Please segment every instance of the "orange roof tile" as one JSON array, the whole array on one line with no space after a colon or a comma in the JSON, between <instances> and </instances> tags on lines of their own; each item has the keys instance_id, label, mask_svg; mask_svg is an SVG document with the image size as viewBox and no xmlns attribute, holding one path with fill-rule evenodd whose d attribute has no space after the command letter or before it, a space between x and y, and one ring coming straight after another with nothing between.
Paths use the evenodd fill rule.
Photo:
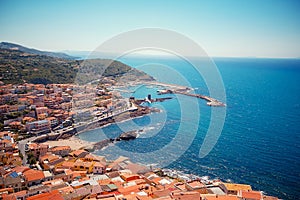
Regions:
<instances>
[{"instance_id":1,"label":"orange roof tile","mask_svg":"<svg viewBox=\"0 0 300 200\"><path fill-rule=\"evenodd\" d=\"M227 183L222 183L227 189L228 190L232 191L247 190L252 190L251 186L249 185L243 184Z\"/></svg>"},{"instance_id":2,"label":"orange roof tile","mask_svg":"<svg viewBox=\"0 0 300 200\"><path fill-rule=\"evenodd\" d=\"M63 162L61 166L67 168L73 168L74 166L74 162L66 161L64 162Z\"/></svg>"},{"instance_id":3,"label":"orange roof tile","mask_svg":"<svg viewBox=\"0 0 300 200\"><path fill-rule=\"evenodd\" d=\"M37 120L35 118L31 117L25 117L21 120L26 121L27 121L31 122Z\"/></svg>"},{"instance_id":4,"label":"orange roof tile","mask_svg":"<svg viewBox=\"0 0 300 200\"><path fill-rule=\"evenodd\" d=\"M67 150L71 149L70 146L57 146L50 149L52 151L56 151Z\"/></svg>"},{"instance_id":5,"label":"orange roof tile","mask_svg":"<svg viewBox=\"0 0 300 200\"><path fill-rule=\"evenodd\" d=\"M187 183L187 184L193 188L200 187L204 187L205 185L199 181L194 181Z\"/></svg>"},{"instance_id":6,"label":"orange roof tile","mask_svg":"<svg viewBox=\"0 0 300 200\"><path fill-rule=\"evenodd\" d=\"M179 199L190 200L194 200L198 199L198 200L202 199L200 197L200 193L196 192L185 192L179 191L181 192L172 192L171 195L174 199Z\"/></svg>"},{"instance_id":7,"label":"orange roof tile","mask_svg":"<svg viewBox=\"0 0 300 200\"><path fill-rule=\"evenodd\" d=\"M119 187L118 190L119 192L125 195L131 194L133 192L137 192L141 191L138 189L141 188L141 185L132 185L134 186L124 187Z\"/></svg>"},{"instance_id":8,"label":"orange roof tile","mask_svg":"<svg viewBox=\"0 0 300 200\"><path fill-rule=\"evenodd\" d=\"M256 199L258 200L262 199L262 193L259 191L240 191L240 194L242 198L250 199L254 199L252 200Z\"/></svg>"},{"instance_id":9,"label":"orange roof tile","mask_svg":"<svg viewBox=\"0 0 300 200\"><path fill-rule=\"evenodd\" d=\"M53 191L40 194L30 197L27 198L27 200L64 200L64 198L59 194L58 190L55 190Z\"/></svg>"},{"instance_id":10,"label":"orange roof tile","mask_svg":"<svg viewBox=\"0 0 300 200\"><path fill-rule=\"evenodd\" d=\"M73 150L70 154L75 156L78 157L81 153L85 153L88 151L82 150L76 150L74 152Z\"/></svg>"},{"instance_id":11,"label":"orange roof tile","mask_svg":"<svg viewBox=\"0 0 300 200\"><path fill-rule=\"evenodd\" d=\"M240 199L236 196L232 195L218 195L214 196L206 196L202 199L207 200L238 200Z\"/></svg>"},{"instance_id":12,"label":"orange roof tile","mask_svg":"<svg viewBox=\"0 0 300 200\"><path fill-rule=\"evenodd\" d=\"M12 171L15 171L17 173L22 172L23 173L25 171L30 170L30 168L25 166L18 166L12 169Z\"/></svg>"},{"instance_id":13,"label":"orange roof tile","mask_svg":"<svg viewBox=\"0 0 300 200\"><path fill-rule=\"evenodd\" d=\"M38 170L31 169L26 171L22 174L25 176L26 180L30 182L31 181L40 180L44 178L45 178L44 174L43 172Z\"/></svg>"}]
</instances>

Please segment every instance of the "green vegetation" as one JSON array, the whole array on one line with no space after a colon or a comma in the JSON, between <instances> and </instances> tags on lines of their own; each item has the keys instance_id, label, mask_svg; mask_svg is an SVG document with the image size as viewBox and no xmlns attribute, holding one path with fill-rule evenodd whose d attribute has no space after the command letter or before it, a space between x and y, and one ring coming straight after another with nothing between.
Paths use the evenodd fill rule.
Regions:
<instances>
[{"instance_id":1,"label":"green vegetation","mask_svg":"<svg viewBox=\"0 0 300 200\"><path fill-rule=\"evenodd\" d=\"M144 80L153 80L153 78L142 72L120 62L107 59L77 60L70 60L59 58L42 55L38 55L26 53L16 50L4 49L0 49L0 81L5 82L3 83L21 84L25 82L37 84L62 83L86 83L90 81L94 81L102 78L103 77L111 77L116 79L120 78L126 80L130 77L129 79L136 80L141 78Z\"/></svg>"},{"instance_id":2,"label":"green vegetation","mask_svg":"<svg viewBox=\"0 0 300 200\"><path fill-rule=\"evenodd\" d=\"M37 160L36 159L32 153L28 153L27 158L27 164L31 164L30 165L36 164Z\"/></svg>"},{"instance_id":3,"label":"green vegetation","mask_svg":"<svg viewBox=\"0 0 300 200\"><path fill-rule=\"evenodd\" d=\"M25 47L17 44L6 42L1 42L0 44L0 48L3 49L12 49L21 51L25 53L39 55L51 56L52 57L60 58L73 60L77 58L76 57L70 56L64 53L58 52L52 52L42 51L35 49Z\"/></svg>"},{"instance_id":4,"label":"green vegetation","mask_svg":"<svg viewBox=\"0 0 300 200\"><path fill-rule=\"evenodd\" d=\"M23 160L24 157L20 150L19 151L19 155L22 160Z\"/></svg>"},{"instance_id":5,"label":"green vegetation","mask_svg":"<svg viewBox=\"0 0 300 200\"><path fill-rule=\"evenodd\" d=\"M43 84L54 83L68 83L73 81L76 75L76 70L79 66L79 61L73 61L50 57L30 54L25 53L15 50L0 49L0 70L1 78L0 80L6 83L20 84L25 82L38 84L37 83Z\"/></svg>"}]
</instances>

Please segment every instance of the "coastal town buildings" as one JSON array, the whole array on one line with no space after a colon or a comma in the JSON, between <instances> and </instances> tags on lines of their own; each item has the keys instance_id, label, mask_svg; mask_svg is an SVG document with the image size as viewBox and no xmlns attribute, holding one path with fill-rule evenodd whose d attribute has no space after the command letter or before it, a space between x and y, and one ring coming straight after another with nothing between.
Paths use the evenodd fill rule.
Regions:
<instances>
[{"instance_id":1,"label":"coastal town buildings","mask_svg":"<svg viewBox=\"0 0 300 200\"><path fill-rule=\"evenodd\" d=\"M91 154L87 149L78 147L74 149L67 145L62 140L61 145L53 146L46 143L50 139L56 140L63 139L64 134L75 134L74 130L91 123L97 122L128 110L136 109L131 102L120 98L112 98L113 94L105 88L86 88L80 93L73 93L77 86L70 84L50 84L46 85L25 83L21 85L15 85L9 84L0 86L0 112L1 116L0 137L0 199L8 200L63 199L71 200L86 199L119 200L140 200L161 199L181 200L198 199L204 200L219 199L229 200L258 199L278 199L274 197L267 196L260 191L254 191L250 185L230 183L226 183L219 180L213 180L193 175L184 174L176 170L158 169L150 169L145 166L131 162L129 158L121 157L112 161L107 161L105 157ZM115 83L105 78L105 86L109 87Z\"/></svg>"}]
</instances>

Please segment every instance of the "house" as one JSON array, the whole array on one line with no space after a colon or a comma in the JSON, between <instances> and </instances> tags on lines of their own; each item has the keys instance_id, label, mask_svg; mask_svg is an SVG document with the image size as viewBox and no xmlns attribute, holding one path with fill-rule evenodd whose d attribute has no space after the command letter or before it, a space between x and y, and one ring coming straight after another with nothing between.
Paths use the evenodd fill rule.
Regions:
<instances>
[{"instance_id":1,"label":"house","mask_svg":"<svg viewBox=\"0 0 300 200\"><path fill-rule=\"evenodd\" d=\"M57 118L53 117L49 117L45 119L48 120L49 124L51 128L57 126L59 124L59 120L58 122Z\"/></svg>"},{"instance_id":2,"label":"house","mask_svg":"<svg viewBox=\"0 0 300 200\"><path fill-rule=\"evenodd\" d=\"M39 158L41 156L47 155L45 154L47 153L49 146L45 144L30 143L29 145L28 143L28 151L33 154L34 157Z\"/></svg>"},{"instance_id":3,"label":"house","mask_svg":"<svg viewBox=\"0 0 300 200\"><path fill-rule=\"evenodd\" d=\"M56 169L74 169L74 162L70 161L65 161L60 164L61 165L56 166Z\"/></svg>"},{"instance_id":4,"label":"house","mask_svg":"<svg viewBox=\"0 0 300 200\"><path fill-rule=\"evenodd\" d=\"M99 162L95 162L93 166L93 174L101 174L105 173L105 165Z\"/></svg>"},{"instance_id":5,"label":"house","mask_svg":"<svg viewBox=\"0 0 300 200\"><path fill-rule=\"evenodd\" d=\"M206 195L202 197L202 200L240 200L237 196L233 195Z\"/></svg>"},{"instance_id":6,"label":"house","mask_svg":"<svg viewBox=\"0 0 300 200\"><path fill-rule=\"evenodd\" d=\"M56 179L61 179L66 182L71 182L73 179L73 171L70 169L56 169L54 173L55 174L54 177Z\"/></svg>"},{"instance_id":7,"label":"house","mask_svg":"<svg viewBox=\"0 0 300 200\"><path fill-rule=\"evenodd\" d=\"M45 177L43 171L31 169L29 170L28 170L23 173L25 180L25 182L28 187L40 184L41 183L42 183Z\"/></svg>"},{"instance_id":8,"label":"house","mask_svg":"<svg viewBox=\"0 0 300 200\"><path fill-rule=\"evenodd\" d=\"M27 196L28 198L27 191L25 190L21 190L23 191L15 192L12 194L10 195L13 196L15 199L20 200L26 200Z\"/></svg>"},{"instance_id":9,"label":"house","mask_svg":"<svg viewBox=\"0 0 300 200\"><path fill-rule=\"evenodd\" d=\"M237 195L239 197L243 200L263 200L263 195L261 191L252 191L240 190Z\"/></svg>"},{"instance_id":10,"label":"house","mask_svg":"<svg viewBox=\"0 0 300 200\"><path fill-rule=\"evenodd\" d=\"M9 174L4 176L4 187L7 188L13 188L15 193L16 192L17 192L21 190L22 188L22 178L15 172L13 172Z\"/></svg>"},{"instance_id":11,"label":"house","mask_svg":"<svg viewBox=\"0 0 300 200\"><path fill-rule=\"evenodd\" d=\"M57 189L66 187L68 185L61 179L55 179L53 180L45 181L41 184L48 186L50 189L51 190L57 190Z\"/></svg>"},{"instance_id":12,"label":"house","mask_svg":"<svg viewBox=\"0 0 300 200\"><path fill-rule=\"evenodd\" d=\"M201 193L195 192L184 192L180 191L182 192L171 192L170 196L172 196L170 197L177 200L181 199L188 200L199 200L201 199L200 194Z\"/></svg>"},{"instance_id":13,"label":"house","mask_svg":"<svg viewBox=\"0 0 300 200\"><path fill-rule=\"evenodd\" d=\"M32 117L23 117L22 122L24 124L28 123L26 122L31 122L36 121L36 119Z\"/></svg>"},{"instance_id":14,"label":"house","mask_svg":"<svg viewBox=\"0 0 300 200\"><path fill-rule=\"evenodd\" d=\"M48 120L44 119L45 120L40 120L27 123L26 122L26 127L27 131L35 132L38 133L43 132L47 133L45 132L50 132L50 126Z\"/></svg>"},{"instance_id":15,"label":"house","mask_svg":"<svg viewBox=\"0 0 300 200\"><path fill-rule=\"evenodd\" d=\"M93 168L94 162L84 162L80 160L76 160L75 164L74 162L74 166L73 170L80 171L86 171L87 173L91 173L93 172Z\"/></svg>"},{"instance_id":16,"label":"house","mask_svg":"<svg viewBox=\"0 0 300 200\"><path fill-rule=\"evenodd\" d=\"M90 153L84 150L74 150L76 151L72 151L69 155L76 158L83 158L88 154Z\"/></svg>"},{"instance_id":17,"label":"house","mask_svg":"<svg viewBox=\"0 0 300 200\"><path fill-rule=\"evenodd\" d=\"M49 109L46 107L37 107L36 110L37 115L44 114L48 115Z\"/></svg>"},{"instance_id":18,"label":"house","mask_svg":"<svg viewBox=\"0 0 300 200\"><path fill-rule=\"evenodd\" d=\"M39 160L41 165L42 165L43 168L47 170L52 169L56 166L54 165L56 165L65 161L65 159L57 155L50 153L45 154L47 155L40 156Z\"/></svg>"},{"instance_id":19,"label":"house","mask_svg":"<svg viewBox=\"0 0 300 200\"><path fill-rule=\"evenodd\" d=\"M9 125L10 128L13 129L19 130L23 128L23 124L22 126L21 122L17 121L12 121L14 122L10 122Z\"/></svg>"},{"instance_id":20,"label":"house","mask_svg":"<svg viewBox=\"0 0 300 200\"><path fill-rule=\"evenodd\" d=\"M16 196L15 198L14 193L11 192L13 192L13 188L3 188L5 189L0 189L0 199L3 200L1 199L6 200L16 200Z\"/></svg>"},{"instance_id":21,"label":"house","mask_svg":"<svg viewBox=\"0 0 300 200\"><path fill-rule=\"evenodd\" d=\"M54 179L54 178L53 174L49 171L43 171L45 179L44 177L44 181L49 181Z\"/></svg>"},{"instance_id":22,"label":"house","mask_svg":"<svg viewBox=\"0 0 300 200\"><path fill-rule=\"evenodd\" d=\"M222 183L219 186L226 194L230 194L237 195L238 191L242 190L251 191L252 189L250 185L243 184L227 183Z\"/></svg>"},{"instance_id":23,"label":"house","mask_svg":"<svg viewBox=\"0 0 300 200\"><path fill-rule=\"evenodd\" d=\"M31 196L38 195L38 194L50 192L50 188L51 187L40 184L37 184L39 185L33 185L35 186L28 187L28 193L27 191L28 196Z\"/></svg>"},{"instance_id":24,"label":"house","mask_svg":"<svg viewBox=\"0 0 300 200\"><path fill-rule=\"evenodd\" d=\"M206 187L207 186L199 181L195 180L196 181L187 182L185 185L186 189L189 191L196 191L202 194L204 194L208 193Z\"/></svg>"},{"instance_id":25,"label":"house","mask_svg":"<svg viewBox=\"0 0 300 200\"><path fill-rule=\"evenodd\" d=\"M140 179L140 176L137 174L123 174L119 176L123 179L123 180L127 182L135 180Z\"/></svg>"},{"instance_id":26,"label":"house","mask_svg":"<svg viewBox=\"0 0 300 200\"><path fill-rule=\"evenodd\" d=\"M53 147L49 149L49 152L54 153L52 154L58 155L63 157L69 155L69 154L71 151L71 150L70 146L55 146L57 147Z\"/></svg>"},{"instance_id":27,"label":"house","mask_svg":"<svg viewBox=\"0 0 300 200\"><path fill-rule=\"evenodd\" d=\"M50 199L57 200L64 200L63 196L60 194L58 190L53 190L55 191L47 192L43 193L32 196L27 198L27 200L41 200L39 199L48 200L52 200Z\"/></svg>"}]
</instances>

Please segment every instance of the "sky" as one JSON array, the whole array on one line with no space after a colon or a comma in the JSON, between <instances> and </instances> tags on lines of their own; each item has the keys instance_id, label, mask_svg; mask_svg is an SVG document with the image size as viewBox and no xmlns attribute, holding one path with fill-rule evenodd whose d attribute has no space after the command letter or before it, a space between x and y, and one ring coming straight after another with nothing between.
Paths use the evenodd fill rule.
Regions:
<instances>
[{"instance_id":1,"label":"sky","mask_svg":"<svg viewBox=\"0 0 300 200\"><path fill-rule=\"evenodd\" d=\"M10 0L0 0L0 41L4 41L16 43L26 46L43 50L60 51L67 50L92 51L105 41L121 33L141 28L161 28L175 31L188 37L199 44L210 56L231 57L300 57L300 1L284 0L205 0L185 1L167 0L163 1L155 0L148 1L136 0L117 1L113 0L28 0L24 1Z\"/></svg>"}]
</instances>

